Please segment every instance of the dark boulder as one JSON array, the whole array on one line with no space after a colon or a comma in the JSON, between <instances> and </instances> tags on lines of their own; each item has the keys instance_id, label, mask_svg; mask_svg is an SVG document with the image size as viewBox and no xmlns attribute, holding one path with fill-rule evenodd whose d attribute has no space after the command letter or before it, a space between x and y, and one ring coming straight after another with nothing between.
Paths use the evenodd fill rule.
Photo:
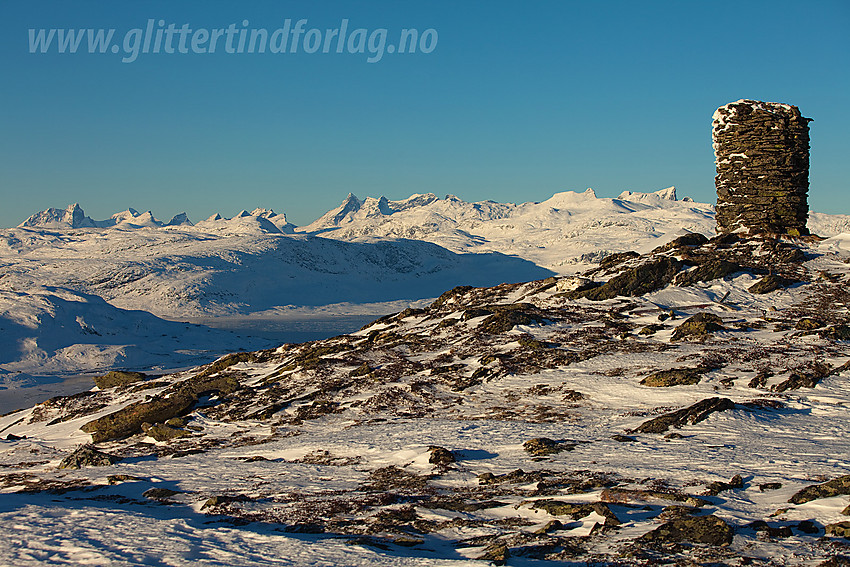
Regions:
<instances>
[{"instance_id":1,"label":"dark boulder","mask_svg":"<svg viewBox=\"0 0 850 567\"><path fill-rule=\"evenodd\" d=\"M727 398L714 397L702 400L686 408L659 416L640 425L634 432L643 433L664 433L671 427L681 427L688 424L696 424L706 419L713 413L733 409L736 404Z\"/></svg>"},{"instance_id":2,"label":"dark boulder","mask_svg":"<svg viewBox=\"0 0 850 567\"><path fill-rule=\"evenodd\" d=\"M658 290L669 284L682 267L681 261L665 256L627 270L611 279L601 286L588 290L569 295L574 298L584 297L594 301L610 299L620 296L638 296Z\"/></svg>"}]
</instances>

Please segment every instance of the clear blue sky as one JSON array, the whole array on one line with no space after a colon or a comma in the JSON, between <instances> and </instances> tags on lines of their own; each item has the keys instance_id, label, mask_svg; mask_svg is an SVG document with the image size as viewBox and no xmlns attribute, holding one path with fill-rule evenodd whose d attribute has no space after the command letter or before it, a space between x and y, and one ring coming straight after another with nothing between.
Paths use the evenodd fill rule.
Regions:
<instances>
[{"instance_id":1,"label":"clear blue sky","mask_svg":"<svg viewBox=\"0 0 850 567\"><path fill-rule=\"evenodd\" d=\"M184 210L196 221L219 211L226 216L262 205L286 213L295 224L306 224L341 201L347 193L402 198L416 192L453 193L466 200L528 201L546 199L556 191L594 188L600 196L615 196L624 190L652 191L672 185L699 201L715 202L710 118L716 107L744 97L795 104L813 121L810 202L815 211L850 213L850 64L850 3L844 0L801 2L431 1L109 2L5 0L0 5L0 160L0 226L13 226L37 210L79 201L89 215L99 219L131 206L165 219ZM435 29L439 39L431 54L386 54L378 63L367 63L368 53L299 53L227 54L219 44L217 53L140 54L134 63L121 63L124 54L29 54L29 28L115 28L118 45L128 30L145 27L149 18L192 28L225 28L232 23L272 30L306 17L308 28L336 28L347 17L350 28L388 29L388 45L404 28Z\"/></svg>"}]
</instances>

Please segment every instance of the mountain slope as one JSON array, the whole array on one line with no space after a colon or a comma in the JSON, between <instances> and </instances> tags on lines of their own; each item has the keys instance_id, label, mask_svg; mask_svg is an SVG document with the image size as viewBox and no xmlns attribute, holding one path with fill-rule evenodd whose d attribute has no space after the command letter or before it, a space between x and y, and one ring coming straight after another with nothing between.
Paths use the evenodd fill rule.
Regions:
<instances>
[{"instance_id":1,"label":"mountain slope","mask_svg":"<svg viewBox=\"0 0 850 567\"><path fill-rule=\"evenodd\" d=\"M562 192L541 203L507 204L488 201L469 203L450 195L440 200L434 194L415 195L403 201L390 201L385 198L360 200L351 194L339 207L297 231L347 241L375 238L407 238L429 241L457 252L482 252L497 251L522 257L553 271L567 273L576 270L573 264L600 259L607 254L628 250L647 251L686 232L713 234L713 209L710 205L675 200L675 188L671 188L650 194L624 192L618 199L599 199L591 189L582 193Z\"/></svg>"}]
</instances>

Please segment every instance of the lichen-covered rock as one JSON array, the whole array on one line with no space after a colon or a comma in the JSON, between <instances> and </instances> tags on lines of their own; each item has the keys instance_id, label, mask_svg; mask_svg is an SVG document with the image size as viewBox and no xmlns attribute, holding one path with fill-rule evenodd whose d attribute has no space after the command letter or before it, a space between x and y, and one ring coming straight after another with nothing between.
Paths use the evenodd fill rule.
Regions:
<instances>
[{"instance_id":1,"label":"lichen-covered rock","mask_svg":"<svg viewBox=\"0 0 850 567\"><path fill-rule=\"evenodd\" d=\"M700 508L710 504L710 502L702 498L690 494L679 492L666 492L654 490L638 490L618 488L605 488L600 495L600 500L604 502L623 504L631 502L643 502L659 500L665 500L684 503L683 504L692 508Z\"/></svg>"},{"instance_id":2,"label":"lichen-covered rock","mask_svg":"<svg viewBox=\"0 0 850 567\"><path fill-rule=\"evenodd\" d=\"M614 253L604 257L600 262L599 267L603 269L610 269L619 265L629 260L638 258L641 256L637 252L631 251L625 251L627 252Z\"/></svg>"},{"instance_id":3,"label":"lichen-covered rock","mask_svg":"<svg viewBox=\"0 0 850 567\"><path fill-rule=\"evenodd\" d=\"M766 294L786 287L791 284L786 279L774 274L769 274L758 281L748 288L748 292L756 294Z\"/></svg>"},{"instance_id":4,"label":"lichen-covered rock","mask_svg":"<svg viewBox=\"0 0 850 567\"><path fill-rule=\"evenodd\" d=\"M497 543L487 547L484 554L483 554L476 559L483 561L489 561L496 565L505 565L510 555L508 548L504 543Z\"/></svg>"},{"instance_id":5,"label":"lichen-covered rock","mask_svg":"<svg viewBox=\"0 0 850 567\"><path fill-rule=\"evenodd\" d=\"M708 242L708 238L699 233L689 233L675 239L667 244L657 247L652 253L662 253L673 249L681 250L701 246Z\"/></svg>"},{"instance_id":6,"label":"lichen-covered rock","mask_svg":"<svg viewBox=\"0 0 850 567\"><path fill-rule=\"evenodd\" d=\"M713 117L713 137L717 174L715 178L717 193L716 221L718 233L727 233L742 229L752 233L807 234L809 153L809 119L803 117L796 106L751 100L740 100L718 108Z\"/></svg>"},{"instance_id":7,"label":"lichen-covered rock","mask_svg":"<svg viewBox=\"0 0 850 567\"><path fill-rule=\"evenodd\" d=\"M736 404L727 398L714 397L703 400L685 408L665 414L643 423L633 431L641 433L664 433L671 427L681 427L687 424L695 424L704 420L713 413L734 408Z\"/></svg>"},{"instance_id":8,"label":"lichen-covered rock","mask_svg":"<svg viewBox=\"0 0 850 567\"><path fill-rule=\"evenodd\" d=\"M166 499L170 497L181 493L180 491L164 488L155 487L148 490L143 493L144 497L157 500L162 499Z\"/></svg>"},{"instance_id":9,"label":"lichen-covered rock","mask_svg":"<svg viewBox=\"0 0 850 567\"><path fill-rule=\"evenodd\" d=\"M824 338L826 338L838 341L846 341L850 340L850 326L846 325L835 325L827 328L821 333Z\"/></svg>"},{"instance_id":10,"label":"lichen-covered rock","mask_svg":"<svg viewBox=\"0 0 850 567\"><path fill-rule=\"evenodd\" d=\"M151 423L164 422L187 411L197 402L200 395L213 392L228 393L236 390L239 386L238 380L230 376L211 376L205 371L196 376L175 384L166 391L150 400L135 402L117 411L87 423L80 428L83 432L91 433L94 443L120 438L139 433L143 423ZM234 364L238 357L229 360Z\"/></svg>"},{"instance_id":11,"label":"lichen-covered rock","mask_svg":"<svg viewBox=\"0 0 850 567\"><path fill-rule=\"evenodd\" d=\"M526 325L537 324L545 322L545 318L541 316L531 304L518 303L516 304L493 306L492 308L493 314L487 317L481 324L479 328L483 332L491 334L500 334L509 331L518 325Z\"/></svg>"},{"instance_id":12,"label":"lichen-covered rock","mask_svg":"<svg viewBox=\"0 0 850 567\"><path fill-rule=\"evenodd\" d=\"M571 450L575 448L575 443L568 443L556 441L549 438L542 437L532 439L527 441L523 444L523 448L529 453L534 456L545 456Z\"/></svg>"},{"instance_id":13,"label":"lichen-covered rock","mask_svg":"<svg viewBox=\"0 0 850 567\"><path fill-rule=\"evenodd\" d=\"M678 368L666 370L656 372L644 378L640 383L643 385L651 387L668 387L680 385L693 385L699 383L701 377L705 370L698 368Z\"/></svg>"},{"instance_id":14,"label":"lichen-covered rock","mask_svg":"<svg viewBox=\"0 0 850 567\"><path fill-rule=\"evenodd\" d=\"M824 322L818 319L809 317L806 317L799 320L795 325L795 329L800 330L815 330L820 328L824 326Z\"/></svg>"},{"instance_id":15,"label":"lichen-covered rock","mask_svg":"<svg viewBox=\"0 0 850 567\"><path fill-rule=\"evenodd\" d=\"M825 534L834 536L846 538L850 538L850 521L843 521L841 522L835 523L827 525L824 528Z\"/></svg>"},{"instance_id":16,"label":"lichen-covered rock","mask_svg":"<svg viewBox=\"0 0 850 567\"><path fill-rule=\"evenodd\" d=\"M676 328L671 339L673 341L677 341L687 339L691 340L695 339L699 340L704 339L712 333L716 331L724 330L722 323L722 319L718 316L704 311L689 318Z\"/></svg>"},{"instance_id":17,"label":"lichen-covered rock","mask_svg":"<svg viewBox=\"0 0 850 567\"><path fill-rule=\"evenodd\" d=\"M700 543L718 546L726 546L732 543L733 537L733 530L726 522L714 515L705 516L687 516L673 519L640 537L638 542L655 543Z\"/></svg>"},{"instance_id":18,"label":"lichen-covered rock","mask_svg":"<svg viewBox=\"0 0 850 567\"><path fill-rule=\"evenodd\" d=\"M794 504L801 504L818 499L831 497L841 495L850 495L850 475L845 475L824 483L807 487L794 494L787 502Z\"/></svg>"},{"instance_id":19,"label":"lichen-covered rock","mask_svg":"<svg viewBox=\"0 0 850 567\"><path fill-rule=\"evenodd\" d=\"M824 378L832 374L835 371L827 365L821 362L815 362L807 366L791 373L788 378L770 388L774 392L781 392L803 388L813 388Z\"/></svg>"},{"instance_id":20,"label":"lichen-covered rock","mask_svg":"<svg viewBox=\"0 0 850 567\"><path fill-rule=\"evenodd\" d=\"M122 386L146 380L148 375L140 372L118 371L111 371L102 376L95 376L94 379L95 384L98 388L103 389L116 386Z\"/></svg>"},{"instance_id":21,"label":"lichen-covered rock","mask_svg":"<svg viewBox=\"0 0 850 567\"><path fill-rule=\"evenodd\" d=\"M189 436L190 432L185 430L170 426L166 424L157 424L151 425L146 423L141 426L144 433L157 441L168 441L177 438Z\"/></svg>"},{"instance_id":22,"label":"lichen-covered rock","mask_svg":"<svg viewBox=\"0 0 850 567\"><path fill-rule=\"evenodd\" d=\"M676 277L675 284L679 286L690 286L700 282L706 282L725 277L726 276L743 270L742 266L732 262L722 259L712 259L692 269L682 273Z\"/></svg>"},{"instance_id":23,"label":"lichen-covered rock","mask_svg":"<svg viewBox=\"0 0 850 567\"><path fill-rule=\"evenodd\" d=\"M594 512L604 518L604 526L615 526L620 525L620 521L605 502L601 502L589 503L585 502L581 503L571 503L554 500L541 500L535 502L532 507L535 509L541 509L554 516L569 516L571 519L576 520L587 517Z\"/></svg>"},{"instance_id":24,"label":"lichen-covered rock","mask_svg":"<svg viewBox=\"0 0 850 567\"><path fill-rule=\"evenodd\" d=\"M59 465L59 469L79 469L83 467L90 467L109 466L119 461L120 458L101 451L90 445L83 445L62 460Z\"/></svg>"}]
</instances>

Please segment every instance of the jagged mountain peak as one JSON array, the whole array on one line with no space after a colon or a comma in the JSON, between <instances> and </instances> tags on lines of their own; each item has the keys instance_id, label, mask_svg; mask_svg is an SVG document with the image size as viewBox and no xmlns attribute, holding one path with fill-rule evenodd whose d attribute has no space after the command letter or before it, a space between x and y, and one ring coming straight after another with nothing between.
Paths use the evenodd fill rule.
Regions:
<instances>
[{"instance_id":1,"label":"jagged mountain peak","mask_svg":"<svg viewBox=\"0 0 850 567\"><path fill-rule=\"evenodd\" d=\"M166 226L193 226L193 223L189 219L187 213L183 212L173 216Z\"/></svg>"},{"instance_id":2,"label":"jagged mountain peak","mask_svg":"<svg viewBox=\"0 0 850 567\"><path fill-rule=\"evenodd\" d=\"M130 218L127 218L117 224L123 227L147 227L151 228L158 227L163 227L165 224L154 217L151 211L147 211L144 213L138 213L134 216Z\"/></svg>"},{"instance_id":3,"label":"jagged mountain peak","mask_svg":"<svg viewBox=\"0 0 850 567\"><path fill-rule=\"evenodd\" d=\"M36 228L78 228L95 227L94 221L85 215L83 210L78 203L73 203L62 209L52 207L34 214L18 225L19 227Z\"/></svg>"},{"instance_id":4,"label":"jagged mountain peak","mask_svg":"<svg viewBox=\"0 0 850 567\"><path fill-rule=\"evenodd\" d=\"M677 201L676 186L672 186L661 190L649 193L627 191L623 191L618 197L618 199L631 201L634 202L650 202L658 200Z\"/></svg>"}]
</instances>

